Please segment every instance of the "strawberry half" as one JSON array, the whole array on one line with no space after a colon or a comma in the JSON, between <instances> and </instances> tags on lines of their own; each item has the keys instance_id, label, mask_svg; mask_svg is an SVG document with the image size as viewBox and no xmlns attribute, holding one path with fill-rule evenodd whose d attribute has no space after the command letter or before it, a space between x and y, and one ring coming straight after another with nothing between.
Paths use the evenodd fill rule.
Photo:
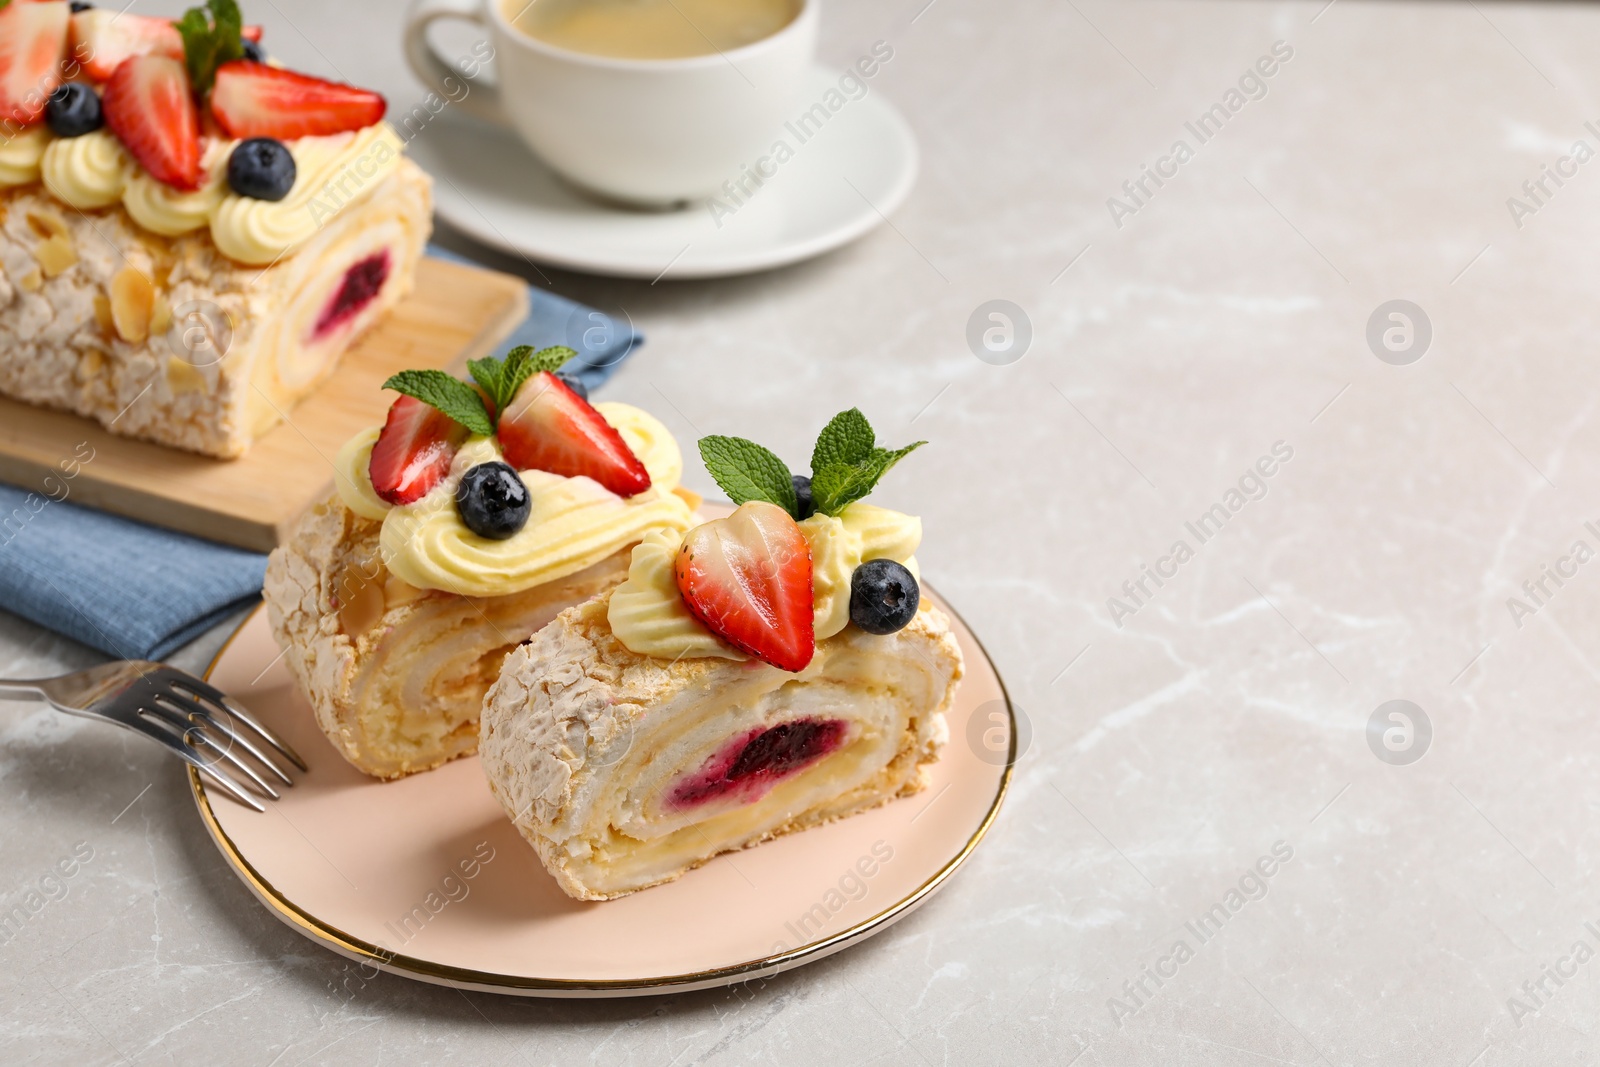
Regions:
<instances>
[{"instance_id":1,"label":"strawberry half","mask_svg":"<svg viewBox=\"0 0 1600 1067\"><path fill-rule=\"evenodd\" d=\"M13 3L0 10L0 120L23 125L33 124L42 118L48 98L61 83L61 63L66 55L70 12L66 0L52 0L45 3Z\"/></svg>"},{"instance_id":2,"label":"strawberry half","mask_svg":"<svg viewBox=\"0 0 1600 1067\"><path fill-rule=\"evenodd\" d=\"M219 66L211 96L211 110L219 125L229 136L241 139L263 137L290 140L305 136L329 135L366 128L381 120L387 108L384 98L378 94L341 83L332 82L246 60L234 60Z\"/></svg>"},{"instance_id":3,"label":"strawberry half","mask_svg":"<svg viewBox=\"0 0 1600 1067\"><path fill-rule=\"evenodd\" d=\"M163 18L143 16L100 9L90 9L71 16L71 36L74 54L90 77L97 81L107 80L124 60L139 55L162 55L182 60L185 55L183 40L173 21ZM245 26L241 35L246 40L259 41L263 32L260 26Z\"/></svg>"},{"instance_id":4,"label":"strawberry half","mask_svg":"<svg viewBox=\"0 0 1600 1067\"><path fill-rule=\"evenodd\" d=\"M809 664L815 652L813 571L809 545L796 522L783 507L754 500L741 506L730 517L711 521L688 531L675 562L676 583L688 610L714 634L740 650L784 671L799 672Z\"/></svg>"},{"instance_id":5,"label":"strawberry half","mask_svg":"<svg viewBox=\"0 0 1600 1067\"><path fill-rule=\"evenodd\" d=\"M589 404L548 371L542 371L526 380L499 417L497 432L506 462L518 470L539 470L568 477L587 476L617 495L628 498L651 487L651 476L618 432Z\"/></svg>"},{"instance_id":6,"label":"strawberry half","mask_svg":"<svg viewBox=\"0 0 1600 1067\"><path fill-rule=\"evenodd\" d=\"M199 189L202 179L199 117L183 62L165 56L143 55L126 59L118 66L104 90L102 104L106 125L143 169L159 181L185 191Z\"/></svg>"},{"instance_id":7,"label":"strawberry half","mask_svg":"<svg viewBox=\"0 0 1600 1067\"><path fill-rule=\"evenodd\" d=\"M108 80L125 60L140 55L161 55L180 60L184 57L183 39L170 20L96 8L72 15L72 35L74 54L90 77L98 81Z\"/></svg>"},{"instance_id":8,"label":"strawberry half","mask_svg":"<svg viewBox=\"0 0 1600 1067\"><path fill-rule=\"evenodd\" d=\"M371 452L369 474L374 490L380 498L396 506L418 501L447 476L456 453L467 436L467 430L441 411L413 397L401 396L390 408L385 425Z\"/></svg>"}]
</instances>

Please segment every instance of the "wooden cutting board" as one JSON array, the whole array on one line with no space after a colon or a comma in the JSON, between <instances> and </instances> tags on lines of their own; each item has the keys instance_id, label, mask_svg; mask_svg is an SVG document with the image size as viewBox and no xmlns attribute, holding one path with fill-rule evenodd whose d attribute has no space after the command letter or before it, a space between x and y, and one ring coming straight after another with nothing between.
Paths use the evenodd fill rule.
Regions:
<instances>
[{"instance_id":1,"label":"wooden cutting board","mask_svg":"<svg viewBox=\"0 0 1600 1067\"><path fill-rule=\"evenodd\" d=\"M529 306L526 282L509 275L424 257L413 293L345 354L331 379L290 413L292 421L275 427L238 460L218 460L113 435L91 420L0 398L0 480L37 491L62 458L72 458L83 441L94 449L94 457L69 484L72 502L260 552L275 548L294 519L332 484L331 462L338 449L358 430L381 422L394 395L381 391L381 383L397 371L410 368L451 368L488 353L527 317Z\"/></svg>"}]
</instances>

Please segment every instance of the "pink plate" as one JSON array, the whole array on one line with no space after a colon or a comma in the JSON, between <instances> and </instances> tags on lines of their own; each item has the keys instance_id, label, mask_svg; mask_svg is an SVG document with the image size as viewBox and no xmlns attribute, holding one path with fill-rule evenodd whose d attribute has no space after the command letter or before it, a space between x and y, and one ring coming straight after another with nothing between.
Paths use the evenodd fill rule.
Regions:
<instances>
[{"instance_id":1,"label":"pink plate","mask_svg":"<svg viewBox=\"0 0 1600 1067\"><path fill-rule=\"evenodd\" d=\"M348 765L324 738L272 640L264 609L257 609L219 655L209 674L212 683L240 700L297 748L311 769L262 814L244 808L190 773L199 811L224 856L261 901L283 921L334 951L386 971L453 987L531 996L597 997L667 993L754 980L828 955L885 929L931 896L972 852L999 811L1014 760L1015 722L1001 681L982 647L963 623L950 612L967 664L950 722L950 741L926 791L855 817L718 858L676 882L602 904L574 901L560 891L492 797L475 756L395 782L371 780Z\"/></svg>"}]
</instances>

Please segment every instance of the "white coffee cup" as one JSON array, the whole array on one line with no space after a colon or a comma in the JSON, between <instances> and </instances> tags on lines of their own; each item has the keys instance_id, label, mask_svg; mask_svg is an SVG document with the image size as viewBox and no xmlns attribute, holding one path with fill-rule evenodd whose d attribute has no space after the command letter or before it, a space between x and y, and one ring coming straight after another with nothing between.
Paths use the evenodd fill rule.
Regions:
<instances>
[{"instance_id":1,"label":"white coffee cup","mask_svg":"<svg viewBox=\"0 0 1600 1067\"><path fill-rule=\"evenodd\" d=\"M406 20L405 49L410 67L423 82L473 116L511 127L546 162L569 181L607 197L641 205L656 206L709 197L769 148L797 99L815 52L819 0L800 0L796 17L773 35L735 49L687 58L629 60L560 49L512 27L499 0L415 0ZM486 29L493 47L497 85L480 76L462 97L462 75L442 60L427 40L427 27L440 18L467 20Z\"/></svg>"}]
</instances>

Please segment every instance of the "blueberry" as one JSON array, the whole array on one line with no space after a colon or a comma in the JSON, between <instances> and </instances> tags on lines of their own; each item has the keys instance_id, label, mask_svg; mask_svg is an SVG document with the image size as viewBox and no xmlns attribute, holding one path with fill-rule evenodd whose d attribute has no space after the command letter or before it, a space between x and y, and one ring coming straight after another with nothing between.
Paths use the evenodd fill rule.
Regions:
<instances>
[{"instance_id":1,"label":"blueberry","mask_svg":"<svg viewBox=\"0 0 1600 1067\"><path fill-rule=\"evenodd\" d=\"M247 39L242 41L243 57L248 60L260 63L265 61L266 57L265 51L259 43Z\"/></svg>"},{"instance_id":2,"label":"blueberry","mask_svg":"<svg viewBox=\"0 0 1600 1067\"><path fill-rule=\"evenodd\" d=\"M589 397L588 388L578 376L564 373L557 373L557 378L583 400L587 401Z\"/></svg>"},{"instance_id":3,"label":"blueberry","mask_svg":"<svg viewBox=\"0 0 1600 1067\"><path fill-rule=\"evenodd\" d=\"M527 523L531 509L531 499L525 485L515 470L505 463L496 461L474 466L465 473L456 491L457 509L465 525L480 536L496 540L504 540L519 532Z\"/></svg>"},{"instance_id":4,"label":"blueberry","mask_svg":"<svg viewBox=\"0 0 1600 1067\"><path fill-rule=\"evenodd\" d=\"M233 191L242 196L265 201L280 201L286 197L294 186L296 178L296 166L293 156L282 142L269 138L253 138L237 144L230 157L228 167L228 182Z\"/></svg>"},{"instance_id":5,"label":"blueberry","mask_svg":"<svg viewBox=\"0 0 1600 1067\"><path fill-rule=\"evenodd\" d=\"M85 0L71 0L69 6L71 13L80 13L92 9L95 5Z\"/></svg>"},{"instance_id":6,"label":"blueberry","mask_svg":"<svg viewBox=\"0 0 1600 1067\"><path fill-rule=\"evenodd\" d=\"M920 600L920 591L917 581L907 568L893 560L877 559L862 563L852 575L850 609L851 621L860 629L870 634L884 635L896 632L908 624L916 615Z\"/></svg>"},{"instance_id":7,"label":"blueberry","mask_svg":"<svg viewBox=\"0 0 1600 1067\"><path fill-rule=\"evenodd\" d=\"M63 138L77 137L100 129L104 123L100 97L85 83L69 82L56 89L48 99L46 107L46 121L52 132Z\"/></svg>"},{"instance_id":8,"label":"blueberry","mask_svg":"<svg viewBox=\"0 0 1600 1067\"><path fill-rule=\"evenodd\" d=\"M814 506L811 481L810 477L803 475L791 475L797 501L796 518L802 520L809 518L814 514Z\"/></svg>"}]
</instances>

